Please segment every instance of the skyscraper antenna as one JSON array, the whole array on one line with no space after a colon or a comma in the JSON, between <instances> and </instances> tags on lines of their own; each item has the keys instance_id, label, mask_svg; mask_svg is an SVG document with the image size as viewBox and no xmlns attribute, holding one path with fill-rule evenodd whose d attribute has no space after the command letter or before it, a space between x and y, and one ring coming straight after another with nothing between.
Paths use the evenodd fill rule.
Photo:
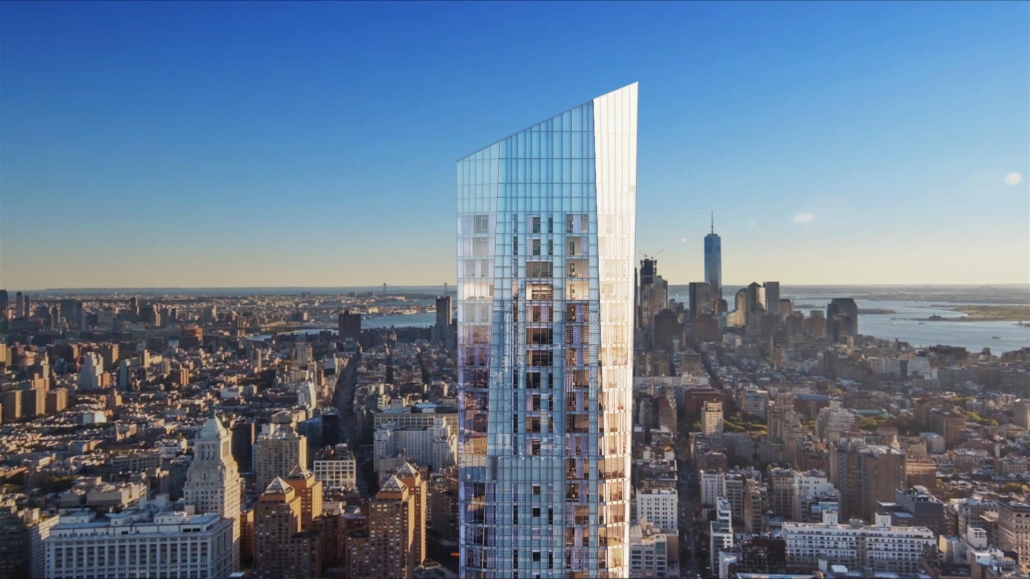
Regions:
<instances>
[{"instance_id":1,"label":"skyscraper antenna","mask_svg":"<svg viewBox=\"0 0 1030 579\"><path fill-rule=\"evenodd\" d=\"M714 234L714 208L712 208L711 211L711 234L715 235Z\"/></svg>"}]
</instances>

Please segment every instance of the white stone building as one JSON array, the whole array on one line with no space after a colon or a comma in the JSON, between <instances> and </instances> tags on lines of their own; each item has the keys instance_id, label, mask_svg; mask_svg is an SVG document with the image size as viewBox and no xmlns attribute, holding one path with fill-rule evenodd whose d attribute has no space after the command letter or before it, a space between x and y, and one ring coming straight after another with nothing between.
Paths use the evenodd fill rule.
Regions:
<instances>
[{"instance_id":1,"label":"white stone building","mask_svg":"<svg viewBox=\"0 0 1030 579\"><path fill-rule=\"evenodd\" d=\"M923 527L891 527L889 515L876 515L875 525L853 524L839 524L836 510L824 510L822 523L785 522L782 527L787 549L787 565L793 569L814 570L818 568L820 557L851 569L869 568L876 572L905 573L916 573L920 571L925 547L936 543L936 537L930 529Z\"/></svg>"},{"instance_id":2,"label":"white stone building","mask_svg":"<svg viewBox=\"0 0 1030 579\"><path fill-rule=\"evenodd\" d=\"M216 514L189 516L182 513L163 513L152 517L135 511L110 514L103 518L96 518L90 511L77 511L60 516L60 522L51 529L50 536L43 541L46 554L45 579L58 579L142 577L194 577L198 579L224 579L232 573L232 546L233 522Z\"/></svg>"}]
</instances>

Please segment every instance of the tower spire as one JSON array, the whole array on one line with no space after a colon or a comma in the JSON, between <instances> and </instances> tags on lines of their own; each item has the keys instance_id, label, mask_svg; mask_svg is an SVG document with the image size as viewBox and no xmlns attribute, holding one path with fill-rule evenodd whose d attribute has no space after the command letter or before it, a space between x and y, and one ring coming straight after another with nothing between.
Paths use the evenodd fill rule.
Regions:
<instances>
[{"instance_id":1,"label":"tower spire","mask_svg":"<svg viewBox=\"0 0 1030 579\"><path fill-rule=\"evenodd\" d=\"M711 234L715 235L714 234L714 208L712 208L711 211Z\"/></svg>"}]
</instances>

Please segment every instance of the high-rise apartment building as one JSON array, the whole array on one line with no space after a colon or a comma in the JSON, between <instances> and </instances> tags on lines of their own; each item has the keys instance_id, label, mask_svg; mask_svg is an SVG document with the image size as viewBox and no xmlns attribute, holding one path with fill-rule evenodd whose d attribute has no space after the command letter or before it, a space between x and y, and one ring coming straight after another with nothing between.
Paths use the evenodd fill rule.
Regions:
<instances>
[{"instance_id":1,"label":"high-rise apartment building","mask_svg":"<svg viewBox=\"0 0 1030 579\"><path fill-rule=\"evenodd\" d=\"M347 540L348 577L387 577L399 579L411 579L415 566L415 544L416 540L415 499L408 487L395 476L391 476L385 482L373 501L367 503L367 527L356 532ZM509 569L507 576L512 576Z\"/></svg>"},{"instance_id":2,"label":"high-rise apartment building","mask_svg":"<svg viewBox=\"0 0 1030 579\"><path fill-rule=\"evenodd\" d=\"M714 210L712 216L711 230L709 234L705 236L704 244L705 270L705 281L709 284L713 296L717 299L722 298L722 280L721 253L721 239L719 235L714 233Z\"/></svg>"},{"instance_id":3,"label":"high-rise apartment building","mask_svg":"<svg viewBox=\"0 0 1030 579\"><path fill-rule=\"evenodd\" d=\"M863 439L844 440L830 449L831 479L841 494L841 506L840 513L841 517L856 518L872 521L882 502L894 502L897 489L905 489L907 485L905 466L906 462L906 454L897 449L881 445L866 445Z\"/></svg>"},{"instance_id":4,"label":"high-rise apartment building","mask_svg":"<svg viewBox=\"0 0 1030 579\"><path fill-rule=\"evenodd\" d=\"M104 363L100 355L94 352L88 352L83 355L83 363L79 374L78 385L80 389L90 390L102 388L103 380Z\"/></svg>"},{"instance_id":5,"label":"high-rise apartment building","mask_svg":"<svg viewBox=\"0 0 1030 579\"><path fill-rule=\"evenodd\" d=\"M642 274L640 280L639 294L640 304L640 329L651 331L656 316L668 306L668 284L664 278L657 274L657 259L650 257L646 257L641 262L640 270Z\"/></svg>"},{"instance_id":6,"label":"high-rise apartment building","mask_svg":"<svg viewBox=\"0 0 1030 579\"><path fill-rule=\"evenodd\" d=\"M763 286L764 290L764 306L766 311L771 314L780 315L780 282L764 282Z\"/></svg>"},{"instance_id":7,"label":"high-rise apartment building","mask_svg":"<svg viewBox=\"0 0 1030 579\"><path fill-rule=\"evenodd\" d=\"M414 544L413 561L416 566L422 565L427 556L426 533L426 524L429 506L428 501L429 488L427 480L423 479L421 472L410 463L406 462L395 473L396 478L406 485L413 498L414 512Z\"/></svg>"},{"instance_id":8,"label":"high-rise apartment building","mask_svg":"<svg viewBox=\"0 0 1030 579\"><path fill-rule=\"evenodd\" d=\"M287 476L296 466L307 467L307 441L305 436L299 435L290 425L282 425L274 433L261 435L254 444L256 468L256 480L257 488L261 489L267 487L276 477Z\"/></svg>"},{"instance_id":9,"label":"high-rise apartment building","mask_svg":"<svg viewBox=\"0 0 1030 579\"><path fill-rule=\"evenodd\" d=\"M461 515L460 565L462 577L628 577L629 492L633 331L633 260L635 246L637 83L584 103L458 161L458 286L459 388L464 404L460 419Z\"/></svg>"},{"instance_id":10,"label":"high-rise apartment building","mask_svg":"<svg viewBox=\"0 0 1030 579\"><path fill-rule=\"evenodd\" d=\"M312 530L312 520L323 513L323 483L315 478L312 472L298 465L283 479L296 491L301 500L301 530Z\"/></svg>"},{"instance_id":11,"label":"high-rise apartment building","mask_svg":"<svg viewBox=\"0 0 1030 579\"><path fill-rule=\"evenodd\" d=\"M827 308L826 316L827 332L829 336L834 342L845 341L848 336L858 335L858 308L853 298L833 298Z\"/></svg>"},{"instance_id":12,"label":"high-rise apartment building","mask_svg":"<svg viewBox=\"0 0 1030 579\"><path fill-rule=\"evenodd\" d=\"M432 338L434 342L452 343L452 330L451 326L453 317L452 298L448 295L436 296L436 322L432 329Z\"/></svg>"},{"instance_id":13,"label":"high-rise apartment building","mask_svg":"<svg viewBox=\"0 0 1030 579\"><path fill-rule=\"evenodd\" d=\"M13 496L9 495L0 502L0 577L43 579L45 575L46 554L43 541L49 537L51 529L59 522L59 518L54 516L45 519L38 508L19 508Z\"/></svg>"},{"instance_id":14,"label":"high-rise apartment building","mask_svg":"<svg viewBox=\"0 0 1030 579\"><path fill-rule=\"evenodd\" d=\"M712 289L710 284L706 282L691 282L688 287L688 300L689 316L691 320L696 319L699 314L711 314L714 310L714 298Z\"/></svg>"},{"instance_id":15,"label":"high-rise apartment building","mask_svg":"<svg viewBox=\"0 0 1030 579\"><path fill-rule=\"evenodd\" d=\"M236 570L239 566L241 528L240 519L242 486L237 464L232 455L231 435L218 418L212 415L198 433L194 443L194 459L188 470L184 490L185 502L194 506L197 513L203 514L214 513L233 520L233 529L231 551L232 568Z\"/></svg>"},{"instance_id":16,"label":"high-rise apartment building","mask_svg":"<svg viewBox=\"0 0 1030 579\"><path fill-rule=\"evenodd\" d=\"M352 339L356 342L360 342L361 328L361 313L352 313L348 310L338 315L338 335L340 340L344 341L348 339Z\"/></svg>"},{"instance_id":17,"label":"high-rise apartment building","mask_svg":"<svg viewBox=\"0 0 1030 579\"><path fill-rule=\"evenodd\" d=\"M722 402L710 402L706 401L703 406L701 415L702 421L702 433L707 435L722 432L724 428L723 407Z\"/></svg>"},{"instance_id":18,"label":"high-rise apartment building","mask_svg":"<svg viewBox=\"0 0 1030 579\"><path fill-rule=\"evenodd\" d=\"M266 488L255 507L254 533L255 537L254 576L263 579L280 579L319 576L320 571L318 561L320 542L302 532L303 511L301 494L284 479L276 477ZM316 560L315 565L310 564L312 550Z\"/></svg>"}]
</instances>

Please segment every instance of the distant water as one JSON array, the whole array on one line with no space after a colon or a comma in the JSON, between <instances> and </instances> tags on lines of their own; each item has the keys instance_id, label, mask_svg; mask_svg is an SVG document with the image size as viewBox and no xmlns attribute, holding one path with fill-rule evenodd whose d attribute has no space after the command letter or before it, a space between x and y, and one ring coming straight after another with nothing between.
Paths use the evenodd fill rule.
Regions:
<instances>
[{"instance_id":1,"label":"distant water","mask_svg":"<svg viewBox=\"0 0 1030 579\"><path fill-rule=\"evenodd\" d=\"M963 347L970 351L979 352L984 348L990 348L992 353L998 354L1030 346L1030 327L1019 326L1013 321L966 322L954 321L933 321L919 322L935 315L952 319L962 318L964 314L950 310L931 307L938 304L932 302L867 300L857 299L856 303L859 309L884 309L898 312L893 314L859 314L859 333L886 340L899 340L917 347L944 345ZM804 312L807 317L812 309L820 309L824 314L830 299L823 297L808 297L802 295L793 297L795 309ZM687 301L687 295L672 295L677 300ZM797 307L805 305L817 306L813 308Z\"/></svg>"},{"instance_id":2,"label":"distant water","mask_svg":"<svg viewBox=\"0 0 1030 579\"><path fill-rule=\"evenodd\" d=\"M435 311L408 315L396 314L362 319L362 329L373 329L393 327L397 328L414 327L429 327L436 323ZM283 332L280 334L316 334L328 330L336 334L337 329L323 328L306 329ZM247 336L247 340L262 341L272 337L270 333Z\"/></svg>"},{"instance_id":3,"label":"distant water","mask_svg":"<svg viewBox=\"0 0 1030 579\"><path fill-rule=\"evenodd\" d=\"M855 300L859 309L881 309L894 310L897 314L859 314L859 333L887 340L897 339L918 346L951 345L977 352L989 347L992 353L997 354L1030 346L1030 327L1019 326L1013 321L964 322L958 321L933 321L919 322L935 315L952 319L964 317L963 313L934 307L930 302ZM825 299L799 297L794 299L796 305L817 305L824 313L829 300Z\"/></svg>"}]
</instances>

